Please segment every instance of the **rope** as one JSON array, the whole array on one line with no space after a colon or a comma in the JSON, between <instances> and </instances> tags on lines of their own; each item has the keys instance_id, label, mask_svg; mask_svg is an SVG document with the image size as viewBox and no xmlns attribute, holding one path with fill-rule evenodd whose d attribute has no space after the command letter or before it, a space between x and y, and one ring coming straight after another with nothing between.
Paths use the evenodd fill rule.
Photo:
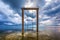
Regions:
<instances>
[{"instance_id":1,"label":"rope","mask_svg":"<svg viewBox=\"0 0 60 40\"><path fill-rule=\"evenodd\" d=\"M32 32L33 30L33 18L32 19ZM33 16L33 12L32 15Z\"/></svg>"}]
</instances>

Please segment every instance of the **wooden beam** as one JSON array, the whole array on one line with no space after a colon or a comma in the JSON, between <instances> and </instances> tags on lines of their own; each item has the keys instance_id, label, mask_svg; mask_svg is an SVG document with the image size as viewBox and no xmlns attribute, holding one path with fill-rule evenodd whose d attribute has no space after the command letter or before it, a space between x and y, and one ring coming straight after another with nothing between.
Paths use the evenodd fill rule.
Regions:
<instances>
[{"instance_id":1,"label":"wooden beam","mask_svg":"<svg viewBox=\"0 0 60 40\"><path fill-rule=\"evenodd\" d=\"M28 10L38 10L40 8L23 8L21 9Z\"/></svg>"},{"instance_id":2,"label":"wooden beam","mask_svg":"<svg viewBox=\"0 0 60 40\"><path fill-rule=\"evenodd\" d=\"M24 9L22 9L22 40L24 40Z\"/></svg>"},{"instance_id":3,"label":"wooden beam","mask_svg":"<svg viewBox=\"0 0 60 40\"><path fill-rule=\"evenodd\" d=\"M38 40L38 9L37 12L36 17L37 15L36 19L37 17L36 21L37 19L37 26L36 24L37 28L36 27L37 35L37 40Z\"/></svg>"}]
</instances>

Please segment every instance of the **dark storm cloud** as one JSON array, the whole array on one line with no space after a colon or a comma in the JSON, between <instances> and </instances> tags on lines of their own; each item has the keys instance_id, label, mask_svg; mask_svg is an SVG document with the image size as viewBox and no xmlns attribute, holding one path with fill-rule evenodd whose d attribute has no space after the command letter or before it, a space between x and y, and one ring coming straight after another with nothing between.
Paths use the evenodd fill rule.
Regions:
<instances>
[{"instance_id":1,"label":"dark storm cloud","mask_svg":"<svg viewBox=\"0 0 60 40\"><path fill-rule=\"evenodd\" d=\"M50 7L46 9L46 10L45 14L49 16L56 16L56 13L57 15L60 11L60 5L59 5L55 7L54 7L50 9L49 10Z\"/></svg>"},{"instance_id":2,"label":"dark storm cloud","mask_svg":"<svg viewBox=\"0 0 60 40\"><path fill-rule=\"evenodd\" d=\"M5 3L10 4L11 7L13 8L17 8L17 9L21 8L24 3L24 0L3 0Z\"/></svg>"},{"instance_id":3,"label":"dark storm cloud","mask_svg":"<svg viewBox=\"0 0 60 40\"><path fill-rule=\"evenodd\" d=\"M25 0L3 0L3 2L4 2L9 5L10 5L11 8L20 14L20 11L24 4Z\"/></svg>"},{"instance_id":4,"label":"dark storm cloud","mask_svg":"<svg viewBox=\"0 0 60 40\"><path fill-rule=\"evenodd\" d=\"M6 24L4 23L11 23L13 22L5 21L0 21L0 25L8 25Z\"/></svg>"},{"instance_id":5,"label":"dark storm cloud","mask_svg":"<svg viewBox=\"0 0 60 40\"><path fill-rule=\"evenodd\" d=\"M58 0L57 1L53 0L52 2L43 9L43 12L45 9L45 12L44 13L49 16L56 16L56 13L57 15L60 11L60 1Z\"/></svg>"},{"instance_id":6,"label":"dark storm cloud","mask_svg":"<svg viewBox=\"0 0 60 40\"><path fill-rule=\"evenodd\" d=\"M46 14L49 16L56 16L56 13L57 15L60 11L60 5L54 10L49 10Z\"/></svg>"},{"instance_id":7,"label":"dark storm cloud","mask_svg":"<svg viewBox=\"0 0 60 40\"><path fill-rule=\"evenodd\" d=\"M24 5L25 2L27 3L25 0L3 0L3 2L1 1L2 3L1 3L1 6L3 4L3 6L5 6L5 7L1 7L2 8L2 12L4 12L4 14L3 13L1 15L3 15L5 18L8 18L4 16L7 15L9 17L8 20L0 22L1 25L3 24L3 25L6 25L7 24L7 25L12 25L12 24L20 24L21 21L20 21L21 20L21 16L22 16L21 9ZM40 1L40 0L38 0L38 2L37 2L37 6L39 6L39 9L41 7L41 9L43 9L43 10L41 11L41 15L43 11L46 11L46 12L44 12L44 14L43 15L49 15L47 17L49 16L51 17L54 16L59 13L58 12L60 12L60 6L59 6L60 5L59 2L56 3L53 3L52 4L50 3L51 4L46 7L45 8L43 7L45 5L45 0L42 0ZM48 23L48 22L51 22L51 19L53 19L53 18L48 18L47 19L45 18L43 19L43 17L41 17L42 19L39 20L42 20L42 22L44 23L44 21L46 21L46 20L50 20L47 22ZM27 17L31 17L31 18L37 17L35 15L33 17L32 14L25 14ZM36 24L36 22L33 23L33 24ZM9 5L9 7L6 6ZM3 8L5 9L4 11ZM53 23L52 25L55 24ZM10 23L9 21L11 21ZM13 12L12 12L13 9ZM53 6L53 5L55 5ZM52 9L52 8L54 8ZM7 12L5 13L5 12ZM15 13L15 12L17 12ZM27 4L26 5L27 5ZM6 8L5 7L6 7ZM43 8L44 8L44 9ZM11 13L12 12L12 13ZM27 12L28 13L28 12ZM9 15L8 15L9 14ZM58 15L57 15L58 16ZM4 19L3 19L4 20ZM7 21L8 21L8 22ZM40 22L40 21L39 21ZM29 22L28 22L29 23ZM2 24L1 24L2 23ZM22 23L21 23L22 24ZM45 24L46 24L46 23ZM44 25L44 24L43 25Z\"/></svg>"}]
</instances>

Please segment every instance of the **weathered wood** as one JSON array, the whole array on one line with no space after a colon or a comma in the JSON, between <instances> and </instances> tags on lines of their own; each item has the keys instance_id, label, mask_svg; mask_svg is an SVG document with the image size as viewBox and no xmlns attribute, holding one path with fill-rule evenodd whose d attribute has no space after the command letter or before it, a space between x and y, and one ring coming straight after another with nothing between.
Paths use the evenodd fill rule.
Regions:
<instances>
[{"instance_id":1,"label":"weathered wood","mask_svg":"<svg viewBox=\"0 0 60 40\"><path fill-rule=\"evenodd\" d=\"M38 40L38 9L37 12L36 17L37 15L36 19L37 17L37 29L36 27L37 35L37 40Z\"/></svg>"},{"instance_id":2,"label":"weathered wood","mask_svg":"<svg viewBox=\"0 0 60 40\"><path fill-rule=\"evenodd\" d=\"M40 8L23 8L21 9L28 10L38 10Z\"/></svg>"},{"instance_id":3,"label":"weathered wood","mask_svg":"<svg viewBox=\"0 0 60 40\"><path fill-rule=\"evenodd\" d=\"M22 9L22 40L24 40L24 9Z\"/></svg>"},{"instance_id":4,"label":"weathered wood","mask_svg":"<svg viewBox=\"0 0 60 40\"><path fill-rule=\"evenodd\" d=\"M22 40L24 40L24 10L36 10L37 12L36 17L37 25L36 23L36 28L37 38L36 36L37 40L38 40L38 12L39 8L22 8Z\"/></svg>"}]
</instances>

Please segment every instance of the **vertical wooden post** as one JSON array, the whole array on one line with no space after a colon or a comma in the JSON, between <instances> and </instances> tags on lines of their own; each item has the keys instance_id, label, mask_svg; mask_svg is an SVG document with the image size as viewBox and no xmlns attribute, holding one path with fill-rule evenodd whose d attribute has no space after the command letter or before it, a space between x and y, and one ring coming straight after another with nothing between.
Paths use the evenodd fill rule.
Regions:
<instances>
[{"instance_id":1,"label":"vertical wooden post","mask_svg":"<svg viewBox=\"0 0 60 40\"><path fill-rule=\"evenodd\" d=\"M22 9L22 40L24 40L24 9Z\"/></svg>"},{"instance_id":2,"label":"vertical wooden post","mask_svg":"<svg viewBox=\"0 0 60 40\"><path fill-rule=\"evenodd\" d=\"M38 40L38 8L37 10L37 15L36 13L37 19L37 29L36 27L37 35L37 40Z\"/></svg>"}]
</instances>

